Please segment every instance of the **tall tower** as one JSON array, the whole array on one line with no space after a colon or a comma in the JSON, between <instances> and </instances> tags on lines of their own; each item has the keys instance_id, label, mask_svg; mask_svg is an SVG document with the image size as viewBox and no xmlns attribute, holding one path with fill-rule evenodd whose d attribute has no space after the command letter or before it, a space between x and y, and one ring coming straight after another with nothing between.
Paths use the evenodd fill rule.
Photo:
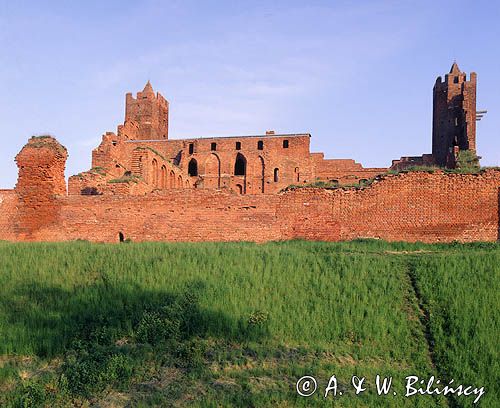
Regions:
<instances>
[{"instance_id":1,"label":"tall tower","mask_svg":"<svg viewBox=\"0 0 500 408\"><path fill-rule=\"evenodd\" d=\"M167 100L159 93L155 94L151 84L148 80L142 92L138 92L135 99L130 92L126 94L126 104L125 121L123 129L127 137L131 139L152 140L163 140L168 139L168 123L169 105Z\"/></svg>"},{"instance_id":2,"label":"tall tower","mask_svg":"<svg viewBox=\"0 0 500 408\"><path fill-rule=\"evenodd\" d=\"M446 166L454 156L455 152L461 150L476 150L476 90L477 74L471 71L469 81L465 72L461 72L456 62L454 62L449 73L445 75L444 81L438 76L433 91L433 119L432 152L433 157L437 165Z\"/></svg>"}]
</instances>

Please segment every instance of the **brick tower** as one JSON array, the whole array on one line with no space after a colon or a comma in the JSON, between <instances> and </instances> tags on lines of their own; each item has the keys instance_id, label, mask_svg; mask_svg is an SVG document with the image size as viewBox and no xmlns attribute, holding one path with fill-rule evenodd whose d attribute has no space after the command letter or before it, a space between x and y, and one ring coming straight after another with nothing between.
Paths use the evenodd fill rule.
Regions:
<instances>
[{"instance_id":1,"label":"brick tower","mask_svg":"<svg viewBox=\"0 0 500 408\"><path fill-rule=\"evenodd\" d=\"M126 94L125 128L127 129L126 134L130 139L153 140L163 140L168 139L168 121L169 105L167 100L159 93L155 93L149 81L148 81L142 92L138 92L135 99L130 92Z\"/></svg>"},{"instance_id":2,"label":"brick tower","mask_svg":"<svg viewBox=\"0 0 500 408\"><path fill-rule=\"evenodd\" d=\"M433 123L432 146L432 155L436 164L443 167L454 163L455 154L461 150L476 150L476 88L477 78L476 73L472 72L468 81L466 73L461 72L456 62L454 62L449 73L445 75L444 81L438 76L433 91Z\"/></svg>"}]
</instances>

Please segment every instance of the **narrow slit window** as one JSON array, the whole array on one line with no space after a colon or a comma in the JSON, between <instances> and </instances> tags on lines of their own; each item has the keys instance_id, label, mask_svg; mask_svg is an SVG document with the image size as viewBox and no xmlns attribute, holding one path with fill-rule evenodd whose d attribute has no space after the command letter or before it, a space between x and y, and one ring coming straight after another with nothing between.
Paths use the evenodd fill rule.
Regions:
<instances>
[{"instance_id":1,"label":"narrow slit window","mask_svg":"<svg viewBox=\"0 0 500 408\"><path fill-rule=\"evenodd\" d=\"M287 140L283 140L283 148L289 148L289 141Z\"/></svg>"},{"instance_id":2,"label":"narrow slit window","mask_svg":"<svg viewBox=\"0 0 500 408\"><path fill-rule=\"evenodd\" d=\"M265 143L261 140L259 140L257 146L258 150L263 150L264 144Z\"/></svg>"},{"instance_id":3,"label":"narrow slit window","mask_svg":"<svg viewBox=\"0 0 500 408\"><path fill-rule=\"evenodd\" d=\"M212 142L211 145L211 151L216 151L217 148L217 144L214 142Z\"/></svg>"},{"instance_id":4,"label":"narrow slit window","mask_svg":"<svg viewBox=\"0 0 500 408\"><path fill-rule=\"evenodd\" d=\"M241 142L236 142L236 147L235 145L236 150L241 150Z\"/></svg>"},{"instance_id":5,"label":"narrow slit window","mask_svg":"<svg viewBox=\"0 0 500 408\"><path fill-rule=\"evenodd\" d=\"M189 153L190 155L194 153L194 145L195 144L191 143L189 145Z\"/></svg>"}]
</instances>

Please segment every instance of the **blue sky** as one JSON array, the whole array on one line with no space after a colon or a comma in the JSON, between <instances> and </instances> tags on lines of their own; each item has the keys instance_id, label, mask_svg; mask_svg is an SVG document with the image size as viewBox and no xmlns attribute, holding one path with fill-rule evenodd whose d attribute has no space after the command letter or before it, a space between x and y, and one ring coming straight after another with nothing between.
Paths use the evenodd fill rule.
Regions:
<instances>
[{"instance_id":1,"label":"blue sky","mask_svg":"<svg viewBox=\"0 0 500 408\"><path fill-rule=\"evenodd\" d=\"M124 118L124 93L140 91L147 80L170 101L170 138L259 134L270 128L280 133L311 132L312 151L323 151L328 158L353 158L366 166L389 166L392 159L405 155L418 155L431 152L432 88L436 77L447 72L455 58L462 70L478 72L478 108L488 109L489 113L478 125L478 149L483 165L500 165L500 23L500 6L498 2L476 1L251 1L94 1L76 2L0 0L0 173L0 188L12 188L18 178L14 157L31 135L51 133L69 149L67 176L90 168L91 150L98 145L104 131L114 131Z\"/></svg>"}]
</instances>

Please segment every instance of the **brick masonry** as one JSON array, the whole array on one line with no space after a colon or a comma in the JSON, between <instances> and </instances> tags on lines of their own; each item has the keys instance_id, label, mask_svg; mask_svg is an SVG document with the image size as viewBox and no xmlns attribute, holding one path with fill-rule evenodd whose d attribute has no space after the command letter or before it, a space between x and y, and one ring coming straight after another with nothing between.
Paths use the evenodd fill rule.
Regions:
<instances>
[{"instance_id":1,"label":"brick masonry","mask_svg":"<svg viewBox=\"0 0 500 408\"><path fill-rule=\"evenodd\" d=\"M132 195L72 196L51 195L50 211L32 211L31 201L24 202L19 192L0 190L0 240L63 241L81 239L98 242L118 242L119 233L135 241L248 241L263 242L273 240L301 239L333 241L361 238L378 238L393 241L447 242L457 240L465 242L478 241L497 241L499 232L499 208L500 170L489 170L479 174L458 174L413 172L381 177L370 186L359 190L306 188L287 191L278 194L244 195L218 190L174 189L154 192L143 196ZM34 219L26 218L29 213Z\"/></svg>"}]
</instances>

